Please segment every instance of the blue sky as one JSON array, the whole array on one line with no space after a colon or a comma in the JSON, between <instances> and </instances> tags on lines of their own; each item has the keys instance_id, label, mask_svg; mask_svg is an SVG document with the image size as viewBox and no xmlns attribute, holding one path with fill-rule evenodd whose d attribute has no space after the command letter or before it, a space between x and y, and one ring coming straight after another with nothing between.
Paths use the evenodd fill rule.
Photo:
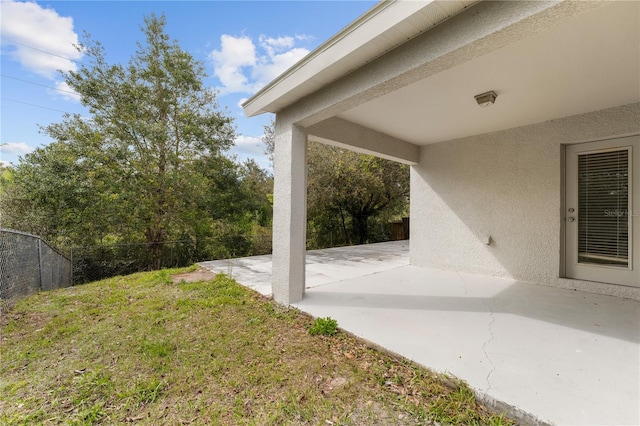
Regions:
<instances>
[{"instance_id":1,"label":"blue sky","mask_svg":"<svg viewBox=\"0 0 640 426\"><path fill-rule=\"evenodd\" d=\"M268 166L261 140L264 125L270 120L268 114L247 119L238 104L371 7L376 2L368 1L47 1L29 2L2 0L0 5L1 37L0 162L17 164L19 157L51 141L47 136L40 134L38 126L60 121L64 112L85 113L75 94L69 92L57 70L75 70L86 59L73 48L73 44L81 41L85 31L105 46L108 62L125 64L136 50L136 41L144 41L140 29L145 15L166 13L167 22L166 32L196 58L204 62L209 76L204 83L219 90L218 100L227 113L234 117L238 136L231 152L241 160L254 157L264 168Z\"/></svg>"}]
</instances>

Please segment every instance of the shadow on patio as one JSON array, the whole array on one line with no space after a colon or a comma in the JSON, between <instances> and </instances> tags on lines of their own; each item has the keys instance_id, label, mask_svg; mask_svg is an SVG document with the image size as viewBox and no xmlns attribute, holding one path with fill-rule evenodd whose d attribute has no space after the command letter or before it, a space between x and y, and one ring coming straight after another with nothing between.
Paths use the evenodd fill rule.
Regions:
<instances>
[{"instance_id":1,"label":"shadow on patio","mask_svg":"<svg viewBox=\"0 0 640 426\"><path fill-rule=\"evenodd\" d=\"M489 298L462 296L441 296L406 294L379 294L362 292L354 293L324 291L320 292L311 291L304 303L305 306L330 306L352 308L390 309L438 311L473 312L522 316L567 327L640 344L640 322L627 322L631 315L637 314L637 302L623 300L617 308L622 311L613 316L605 308L600 310L598 301L588 301L588 296L560 289L557 295L547 289L540 291L534 285L515 282L495 296ZM556 296L552 303L540 296Z\"/></svg>"},{"instance_id":2,"label":"shadow on patio","mask_svg":"<svg viewBox=\"0 0 640 426\"><path fill-rule=\"evenodd\" d=\"M502 401L547 422L559 424L640 424L640 303L631 300L548 287L499 278L408 266L408 244L396 242L314 251L307 254L307 290L304 300L293 306L314 316L332 316L343 329L434 370L450 373L462 379L487 399ZM233 275L236 280L265 294L270 294L271 256L260 257L201 263L208 269Z\"/></svg>"}]
</instances>

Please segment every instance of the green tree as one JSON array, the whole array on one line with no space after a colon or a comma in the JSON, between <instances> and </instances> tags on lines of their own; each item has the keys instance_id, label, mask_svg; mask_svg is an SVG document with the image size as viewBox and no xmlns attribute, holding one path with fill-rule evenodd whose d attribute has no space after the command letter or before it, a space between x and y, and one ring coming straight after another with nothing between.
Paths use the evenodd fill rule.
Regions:
<instances>
[{"instance_id":1,"label":"green tree","mask_svg":"<svg viewBox=\"0 0 640 426\"><path fill-rule=\"evenodd\" d=\"M274 155L275 147L275 121L272 115L268 124L263 126L264 132L262 137L262 141L265 145L265 154L267 155L273 168Z\"/></svg>"},{"instance_id":2,"label":"green tree","mask_svg":"<svg viewBox=\"0 0 640 426\"><path fill-rule=\"evenodd\" d=\"M314 240L312 245L327 245L326 235L334 230L341 229L344 244L358 243L362 244L372 240L371 221L382 215L388 217L406 212L408 206L409 188L409 171L408 166L376 157L317 143L310 143L308 154L308 211L310 235Z\"/></svg>"},{"instance_id":3,"label":"green tree","mask_svg":"<svg viewBox=\"0 0 640 426\"><path fill-rule=\"evenodd\" d=\"M389 219L408 214L409 200L409 166L376 157L317 143L310 142L308 146L308 188L307 192L308 222L307 245L313 248L318 248L342 244L362 243L384 240L386 236L372 230L372 222L376 221L385 228ZM273 156L275 149L275 122L272 117L270 123L264 126L264 133L262 140L265 145L265 152L273 163Z\"/></svg>"},{"instance_id":4,"label":"green tree","mask_svg":"<svg viewBox=\"0 0 640 426\"><path fill-rule=\"evenodd\" d=\"M91 161L81 161L76 146L58 142L53 143L26 155L15 169L11 171L10 179L3 179L0 206L2 213L2 226L13 228L38 235L59 245L84 244L97 240L113 230L109 227L114 224L113 215L114 204L110 198L111 192L105 191L101 182L103 170Z\"/></svg>"},{"instance_id":5,"label":"green tree","mask_svg":"<svg viewBox=\"0 0 640 426\"><path fill-rule=\"evenodd\" d=\"M251 220L260 226L270 228L272 223L273 181L273 176L263 169L253 160L249 159L243 163L240 170L242 191L244 192L246 201L243 209L252 216Z\"/></svg>"},{"instance_id":6,"label":"green tree","mask_svg":"<svg viewBox=\"0 0 640 426\"><path fill-rule=\"evenodd\" d=\"M66 83L81 96L82 104L89 108L89 118L78 115L65 115L62 122L46 126L43 131L54 139L75 149L77 164L88 163L92 170L99 169L105 186L102 190L118 208L119 213L114 218L116 223L126 220L130 228L148 243L153 243L160 251L162 243L168 239L191 231L195 225L202 187L206 179L194 165L203 158L217 158L231 146L235 135L231 119L220 112L214 92L203 85L204 67L165 33L166 18L153 15L144 19L145 43L138 43L138 48L126 67L119 64L108 64L102 45L87 38L81 47L90 60L77 71L66 74Z\"/></svg>"},{"instance_id":7,"label":"green tree","mask_svg":"<svg viewBox=\"0 0 640 426\"><path fill-rule=\"evenodd\" d=\"M14 169L0 171L0 225L37 234L64 249L76 246L100 246L74 252L83 263L85 279L93 273L99 274L159 266L164 243L169 240L183 240L170 255L184 263L202 259L262 253L269 247L257 247L254 236L266 234L271 222L272 177L253 161L241 163L226 154L235 136L232 120L220 111L215 92L203 86L204 68L165 34L165 18L151 15L142 28L145 38L127 65L109 64L102 46L88 37L81 47L90 60L77 71L65 75L66 81L80 96L89 113L85 116L66 114L60 122L44 127L43 132L54 139L52 143L24 156ZM128 243L147 242L152 248L152 255L139 246Z\"/></svg>"}]
</instances>

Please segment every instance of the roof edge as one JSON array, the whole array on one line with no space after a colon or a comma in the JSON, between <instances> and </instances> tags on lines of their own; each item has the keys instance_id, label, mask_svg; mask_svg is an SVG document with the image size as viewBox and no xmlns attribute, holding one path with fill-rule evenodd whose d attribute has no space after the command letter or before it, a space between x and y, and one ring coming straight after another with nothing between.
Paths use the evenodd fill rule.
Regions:
<instances>
[{"instance_id":1,"label":"roof edge","mask_svg":"<svg viewBox=\"0 0 640 426\"><path fill-rule=\"evenodd\" d=\"M263 113L270 112L260 108L251 108L252 105L267 92L316 58L322 53L329 49L377 15L396 3L396 0L392 1L387 1L383 0L376 4L359 17L312 51L258 91L245 101L241 105L248 117L256 116ZM430 4L433 0L428 2Z\"/></svg>"}]
</instances>

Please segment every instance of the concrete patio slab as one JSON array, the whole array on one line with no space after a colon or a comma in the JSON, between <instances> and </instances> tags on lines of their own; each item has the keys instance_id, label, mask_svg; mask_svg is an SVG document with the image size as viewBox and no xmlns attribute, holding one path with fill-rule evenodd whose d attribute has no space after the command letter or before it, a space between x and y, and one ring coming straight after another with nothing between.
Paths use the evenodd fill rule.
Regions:
<instances>
[{"instance_id":1,"label":"concrete patio slab","mask_svg":"<svg viewBox=\"0 0 640 426\"><path fill-rule=\"evenodd\" d=\"M550 424L640 425L640 303L631 300L548 287L498 278L409 266L407 244L385 243L359 247L311 251L307 257L307 292L304 300L294 306L314 316L332 316L343 329L434 370L449 373L464 380L488 400L501 401ZM270 257L237 259L232 262L232 274L236 280L265 294L270 294ZM229 273L213 261L200 264L217 272Z\"/></svg>"},{"instance_id":2,"label":"concrete patio slab","mask_svg":"<svg viewBox=\"0 0 640 426\"><path fill-rule=\"evenodd\" d=\"M392 242L308 251L306 257L306 289L325 284L362 276L374 274L401 266L409 265L409 241L398 241ZM227 274L240 283L268 297L272 294L271 281L272 255L262 255L249 257L200 262L201 266L214 272Z\"/></svg>"}]
</instances>

